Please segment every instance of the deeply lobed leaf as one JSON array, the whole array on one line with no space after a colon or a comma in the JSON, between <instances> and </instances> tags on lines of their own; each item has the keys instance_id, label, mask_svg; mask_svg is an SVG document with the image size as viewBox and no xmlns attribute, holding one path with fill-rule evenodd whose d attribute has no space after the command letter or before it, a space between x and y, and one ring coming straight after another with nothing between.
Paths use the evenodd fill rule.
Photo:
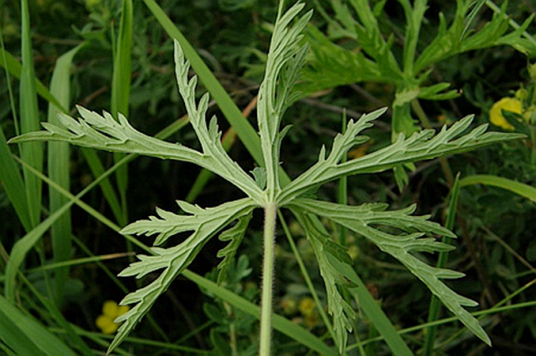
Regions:
<instances>
[{"instance_id":1,"label":"deeply lobed leaf","mask_svg":"<svg viewBox=\"0 0 536 356\"><path fill-rule=\"evenodd\" d=\"M443 283L441 279L461 278L464 274L459 272L431 267L416 257L410 252L436 252L449 250L454 247L438 241L434 237L422 238L425 234L434 234L453 237L453 233L434 222L427 221L427 217L416 217L409 215L413 212L413 208L394 211L375 211L366 207L355 207L307 199L297 199L290 204L291 209L303 210L316 215L327 218L370 240L382 250L397 259L425 284L464 325L482 340L490 346L490 340L478 322L463 306L477 306L477 303L456 293ZM396 228L401 232L397 235L389 232L381 227Z\"/></svg>"},{"instance_id":2,"label":"deeply lobed leaf","mask_svg":"<svg viewBox=\"0 0 536 356\"><path fill-rule=\"evenodd\" d=\"M304 214L302 209L295 209L294 211L300 223L304 228L307 237L310 242L316 257L320 271L326 290L328 308L328 312L332 315L334 324L333 329L335 336L335 342L338 348L340 354L342 354L346 346L348 337L347 332L353 331L351 322L355 317L355 312L350 304L346 301L341 293L340 288L344 288L348 283L341 271L334 266L331 262L333 258L347 265L351 265L351 260L343 247L335 243L325 232L318 220L307 214Z\"/></svg>"},{"instance_id":3,"label":"deeply lobed leaf","mask_svg":"<svg viewBox=\"0 0 536 356\"><path fill-rule=\"evenodd\" d=\"M187 203L180 204L184 211L193 215L179 215L159 210L159 218L152 217L148 220L142 220L126 226L120 233L127 234L159 234L155 244L161 243L174 234L187 231L193 231L189 237L178 245L167 249L155 247L151 249L154 255L137 255L138 262L133 263L118 275L123 277L134 276L141 278L150 273L163 269L159 277L148 285L128 295L121 301L121 305L136 304L131 310L116 319L117 323L124 322L119 328L117 334L109 348L108 353L118 346L150 309L160 295L165 292L176 277L187 267L207 241L233 221L249 215L255 205L251 199L247 198L223 204L217 207L204 209Z\"/></svg>"},{"instance_id":4,"label":"deeply lobed leaf","mask_svg":"<svg viewBox=\"0 0 536 356\"><path fill-rule=\"evenodd\" d=\"M407 139L403 134L399 134L395 142L388 146L359 158L342 163L340 163L340 159L348 150L352 146L348 145L341 146L336 155L332 159L322 160L322 159L293 181L285 186L278 197L279 203L283 205L291 201L305 192L324 183L349 175L381 172L404 164L431 159L443 156L465 152L496 143L522 138L524 135L513 133L486 132L487 124L482 125L474 129L464 136L459 137L461 133L467 129L473 120L473 116L467 116L448 128L444 126L437 135L433 130L424 130L415 133ZM379 116L381 112L375 111L359 119L356 125L360 125L360 121L370 122L370 116L375 117ZM349 131L343 135L345 142L351 142L351 137ZM366 126L361 124L363 130Z\"/></svg>"},{"instance_id":5,"label":"deeply lobed leaf","mask_svg":"<svg viewBox=\"0 0 536 356\"><path fill-rule=\"evenodd\" d=\"M200 163L202 154L179 144L174 144L156 139L139 132L132 127L123 115L119 114L119 122L115 121L111 115L105 111L103 116L79 106L77 108L82 118L77 121L71 117L62 113L58 114L62 127L47 123L42 123L46 131L33 132L10 139L10 143L36 141L62 141L84 147L95 148L116 152L134 153L166 159L172 159L194 163Z\"/></svg>"},{"instance_id":6,"label":"deeply lobed leaf","mask_svg":"<svg viewBox=\"0 0 536 356\"><path fill-rule=\"evenodd\" d=\"M219 271L217 279L217 283L220 284L225 279L228 267L233 265L236 253L243 239L252 216L252 214L248 214L239 219L236 225L222 233L218 238L222 241L230 241L227 246L222 249L217 253L217 257L223 258L222 262L218 266Z\"/></svg>"},{"instance_id":7,"label":"deeply lobed leaf","mask_svg":"<svg viewBox=\"0 0 536 356\"><path fill-rule=\"evenodd\" d=\"M259 88L257 108L259 133L260 137L267 185L265 190L268 201L273 201L274 196L279 192L280 181L279 176L280 145L285 133L289 129L285 129L280 132L281 120L285 110L296 95L291 93L299 71L304 63L307 46L300 43L302 38L301 32L312 16L312 11L299 18L291 27L291 22L304 7L304 3L297 3L287 11L283 13L281 3L273 34L267 59L265 76Z\"/></svg>"}]
</instances>

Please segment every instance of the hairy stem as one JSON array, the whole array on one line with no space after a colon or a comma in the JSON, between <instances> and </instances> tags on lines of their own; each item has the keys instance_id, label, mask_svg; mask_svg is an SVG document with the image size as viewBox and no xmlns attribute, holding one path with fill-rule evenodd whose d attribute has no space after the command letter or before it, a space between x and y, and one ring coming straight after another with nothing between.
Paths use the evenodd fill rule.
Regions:
<instances>
[{"instance_id":1,"label":"hairy stem","mask_svg":"<svg viewBox=\"0 0 536 356\"><path fill-rule=\"evenodd\" d=\"M271 355L272 310L274 263L275 231L277 207L275 203L268 203L265 207L264 242L263 276L262 281L261 312L260 341L259 355Z\"/></svg>"}]
</instances>

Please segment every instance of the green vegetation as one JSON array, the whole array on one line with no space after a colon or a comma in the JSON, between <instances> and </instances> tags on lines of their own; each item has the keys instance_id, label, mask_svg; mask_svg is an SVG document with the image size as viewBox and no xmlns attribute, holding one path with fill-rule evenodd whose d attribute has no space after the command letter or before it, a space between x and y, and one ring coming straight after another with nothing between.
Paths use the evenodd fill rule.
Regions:
<instances>
[{"instance_id":1,"label":"green vegetation","mask_svg":"<svg viewBox=\"0 0 536 356\"><path fill-rule=\"evenodd\" d=\"M0 346L5 354L92 354L324 355L501 354L529 354L534 348L534 294L536 245L533 241L536 159L536 45L530 2L498 6L490 1L459 1L440 5L425 1L336 0L291 4L250 0L182 2L145 0L21 1L18 7L3 2L0 63L4 69L0 135L0 180L3 223L0 230Z\"/></svg>"}]
</instances>

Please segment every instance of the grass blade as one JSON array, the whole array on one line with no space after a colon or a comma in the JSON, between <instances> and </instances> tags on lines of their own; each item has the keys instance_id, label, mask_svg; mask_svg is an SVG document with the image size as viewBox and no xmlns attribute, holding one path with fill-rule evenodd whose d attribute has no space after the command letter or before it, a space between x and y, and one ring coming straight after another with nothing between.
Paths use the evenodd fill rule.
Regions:
<instances>
[{"instance_id":1,"label":"grass blade","mask_svg":"<svg viewBox=\"0 0 536 356\"><path fill-rule=\"evenodd\" d=\"M119 200L109 180L106 179L101 182L101 187L103 194L111 209L117 221L121 221L122 212ZM22 66L13 56L4 50L0 50L0 65L6 68L7 72L20 79ZM90 168L94 177L97 178L102 175L105 171L104 167L99 158L94 150L82 149L82 153ZM50 103L61 109L64 113L68 114L68 109L61 104L55 96L51 94L45 86L35 77L35 85L38 94ZM19 195L24 193L24 188L18 189L13 188L8 190L15 192L14 194ZM0 168L9 165L7 157L0 162ZM16 208L18 216L22 219L20 212L22 208ZM31 226L28 222L26 231L31 230ZM5 157L0 148L0 157ZM6 172L0 172L0 179L4 180L1 175ZM26 201L26 194L23 199ZM14 203L19 205L22 203ZM7 172L10 170L6 168ZM5 178L6 180L12 178Z\"/></svg>"},{"instance_id":2,"label":"grass blade","mask_svg":"<svg viewBox=\"0 0 536 356\"><path fill-rule=\"evenodd\" d=\"M119 33L114 54L114 63L112 83L111 102L111 111L113 116L117 119L118 113L122 113L125 117L128 117L129 100L131 81L131 59L132 37L132 16L133 18L132 0L122 0L122 6Z\"/></svg>"},{"instance_id":3,"label":"grass blade","mask_svg":"<svg viewBox=\"0 0 536 356\"><path fill-rule=\"evenodd\" d=\"M132 0L123 0L119 32L114 54L114 63L112 85L111 112L115 119L118 120L118 113L122 114L126 117L128 117L131 80L131 61L133 12L132 5ZM128 183L128 169L126 164L117 170L116 174L117 184L121 201L121 218L119 221L120 226L126 224L128 220L128 212L127 208L126 195ZM119 161L126 155L115 153L114 158L115 162Z\"/></svg>"},{"instance_id":4,"label":"grass blade","mask_svg":"<svg viewBox=\"0 0 536 356\"><path fill-rule=\"evenodd\" d=\"M32 226L29 214L28 203L26 197L23 179L13 158L5 137L2 127L0 125L0 181L15 211L25 230L30 231Z\"/></svg>"},{"instance_id":5,"label":"grass blade","mask_svg":"<svg viewBox=\"0 0 536 356\"><path fill-rule=\"evenodd\" d=\"M57 356L55 355L75 356L76 354L63 343L54 335L32 318L24 314L7 300L0 295L0 339L18 355L44 355Z\"/></svg>"},{"instance_id":6,"label":"grass blade","mask_svg":"<svg viewBox=\"0 0 536 356\"><path fill-rule=\"evenodd\" d=\"M512 192L528 199L536 203L536 188L529 185L505 178L500 177L491 175L473 175L460 180L460 187L464 187L469 185L478 184L482 184L490 186L493 186L511 191Z\"/></svg>"},{"instance_id":7,"label":"grass blade","mask_svg":"<svg viewBox=\"0 0 536 356\"><path fill-rule=\"evenodd\" d=\"M59 120L57 114L62 111L62 107L66 108L70 106L70 72L73 58L79 51L82 46L81 44L63 55L57 60L50 84L50 91L58 100L62 106L58 107L53 104L49 104L48 113L48 122L55 124L59 124ZM54 181L60 186L67 190L70 190L70 150L68 144L59 142L48 142L48 171L50 179ZM53 224L51 230L53 254L55 263L66 261L70 259L72 246L71 237L71 219L70 212L68 211ZM55 301L58 306L62 303L64 292L68 277L69 271L68 267L60 268L55 271ZM54 212L60 208L68 201L65 197L55 190L49 190L50 202L50 212Z\"/></svg>"},{"instance_id":8,"label":"grass blade","mask_svg":"<svg viewBox=\"0 0 536 356\"><path fill-rule=\"evenodd\" d=\"M4 67L9 73L15 77L20 79L21 75L22 66L20 62L8 52L7 53L2 47L0 50L0 66ZM61 105L57 99L50 93L46 87L38 78L34 78L35 80L35 86L37 94L47 101L47 102L52 103L58 107L61 107ZM66 107L61 109L66 112Z\"/></svg>"},{"instance_id":9,"label":"grass blade","mask_svg":"<svg viewBox=\"0 0 536 356\"><path fill-rule=\"evenodd\" d=\"M29 6L27 0L22 0L21 5L22 27L21 31L22 43L22 63L20 85L20 109L21 133L26 133L40 130L40 125L37 102L37 97L35 87L35 76L33 62L30 23ZM41 204L41 181L27 169L23 167L24 180L30 219L32 226L36 226L40 220ZM32 167L41 172L43 164L43 144L37 142L33 142L20 147L21 158Z\"/></svg>"}]
</instances>

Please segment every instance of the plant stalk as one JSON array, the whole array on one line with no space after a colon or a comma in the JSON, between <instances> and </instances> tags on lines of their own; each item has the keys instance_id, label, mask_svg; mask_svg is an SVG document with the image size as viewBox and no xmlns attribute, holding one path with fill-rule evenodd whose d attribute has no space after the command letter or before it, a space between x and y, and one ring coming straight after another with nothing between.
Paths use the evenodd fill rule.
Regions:
<instances>
[{"instance_id":1,"label":"plant stalk","mask_svg":"<svg viewBox=\"0 0 536 356\"><path fill-rule=\"evenodd\" d=\"M275 246L275 231L277 207L275 203L268 203L265 207L264 240L264 249L263 270L262 285L260 329L260 342L259 355L264 356L269 356L271 352L272 313L273 295L274 262Z\"/></svg>"}]
</instances>

